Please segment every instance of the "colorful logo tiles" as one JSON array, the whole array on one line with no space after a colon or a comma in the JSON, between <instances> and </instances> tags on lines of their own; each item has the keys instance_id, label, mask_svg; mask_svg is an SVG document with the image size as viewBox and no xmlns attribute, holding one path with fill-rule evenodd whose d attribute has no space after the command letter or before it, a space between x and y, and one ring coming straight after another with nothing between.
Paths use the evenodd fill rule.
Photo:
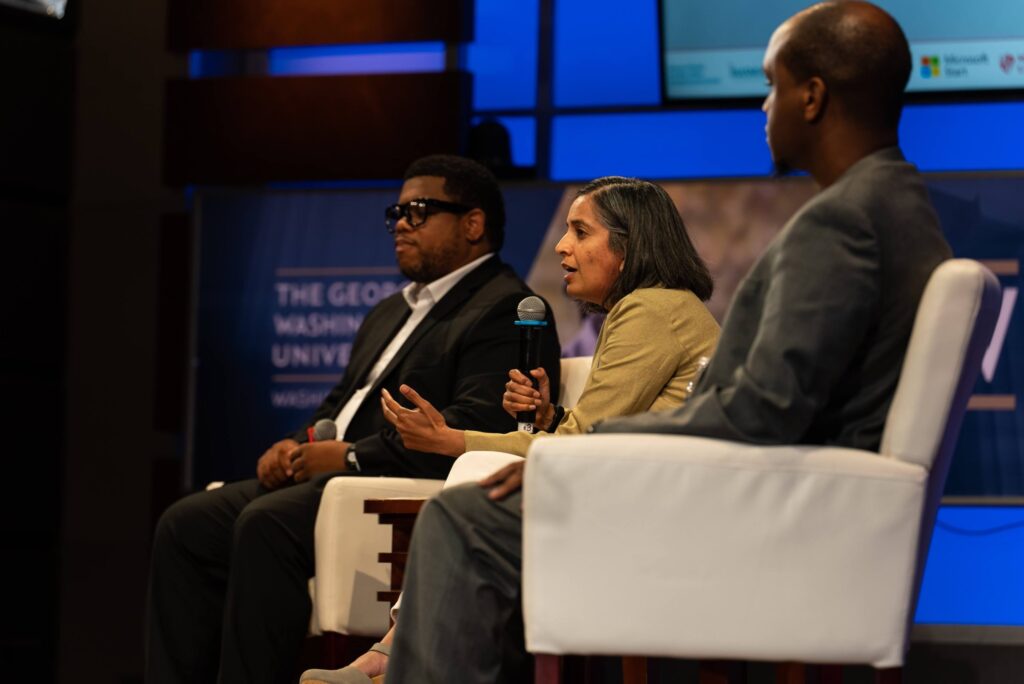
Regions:
<instances>
[{"instance_id":1,"label":"colorful logo tiles","mask_svg":"<svg viewBox=\"0 0 1024 684\"><path fill-rule=\"evenodd\" d=\"M1014 54L1006 53L999 59L999 65L1003 72L1008 75L1013 74L1024 74L1024 53L1019 54L1015 58Z\"/></svg>"},{"instance_id":2,"label":"colorful logo tiles","mask_svg":"<svg viewBox=\"0 0 1024 684\"><path fill-rule=\"evenodd\" d=\"M921 57L921 65L920 72L923 79L936 78L940 76L940 59L938 55L926 55Z\"/></svg>"}]
</instances>

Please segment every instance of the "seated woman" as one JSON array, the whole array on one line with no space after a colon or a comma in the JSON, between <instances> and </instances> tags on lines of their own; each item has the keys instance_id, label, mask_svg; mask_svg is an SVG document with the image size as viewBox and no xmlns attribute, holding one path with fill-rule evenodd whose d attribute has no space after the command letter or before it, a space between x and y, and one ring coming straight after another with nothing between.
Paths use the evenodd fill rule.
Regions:
<instances>
[{"instance_id":1,"label":"seated woman","mask_svg":"<svg viewBox=\"0 0 1024 684\"><path fill-rule=\"evenodd\" d=\"M542 368L530 372L539 384L537 388L518 370L510 371L502 406L511 414L536 408L535 433L494 434L451 429L436 408L405 384L400 390L417 408L408 410L385 391L381 402L386 418L395 426L408 448L457 456L469 451L485 450L502 451L525 456L533 439L585 432L590 425L604 418L673 408L682 404L702 360L712 355L720 328L702 302L712 295L712 279L690 240L675 205L662 188L648 182L623 177L604 177L582 186L568 212L567 231L555 248L565 271L566 292L589 309L608 311L597 342L592 368L576 407L564 410L550 404L549 382ZM311 670L303 674L301 682L364 683L386 671L388 650L394 633L394 628L380 642L349 666L337 671Z\"/></svg>"}]
</instances>

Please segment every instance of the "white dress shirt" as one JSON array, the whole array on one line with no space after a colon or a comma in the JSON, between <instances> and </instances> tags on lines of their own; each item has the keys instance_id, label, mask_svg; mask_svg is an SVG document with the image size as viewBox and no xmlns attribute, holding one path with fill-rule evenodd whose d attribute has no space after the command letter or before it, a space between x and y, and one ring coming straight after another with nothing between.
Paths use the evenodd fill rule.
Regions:
<instances>
[{"instance_id":1,"label":"white dress shirt","mask_svg":"<svg viewBox=\"0 0 1024 684\"><path fill-rule=\"evenodd\" d=\"M402 293L411 309L411 313L404 324L381 353L365 380L365 384L355 392L342 408L335 419L337 427L337 439L342 440L351 421L382 373L415 329L423 320L436 303L442 299L461 279L494 254L488 253L440 278L428 284L412 283L403 288Z\"/></svg>"}]
</instances>

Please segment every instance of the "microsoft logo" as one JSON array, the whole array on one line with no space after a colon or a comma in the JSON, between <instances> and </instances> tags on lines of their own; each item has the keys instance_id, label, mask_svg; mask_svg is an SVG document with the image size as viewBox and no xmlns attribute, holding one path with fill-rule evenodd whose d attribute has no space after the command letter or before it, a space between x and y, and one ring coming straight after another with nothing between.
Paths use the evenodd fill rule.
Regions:
<instances>
[{"instance_id":1,"label":"microsoft logo","mask_svg":"<svg viewBox=\"0 0 1024 684\"><path fill-rule=\"evenodd\" d=\"M926 56L921 57L921 65L920 69L921 77L926 79L931 78L936 78L940 76L940 58L936 55Z\"/></svg>"}]
</instances>

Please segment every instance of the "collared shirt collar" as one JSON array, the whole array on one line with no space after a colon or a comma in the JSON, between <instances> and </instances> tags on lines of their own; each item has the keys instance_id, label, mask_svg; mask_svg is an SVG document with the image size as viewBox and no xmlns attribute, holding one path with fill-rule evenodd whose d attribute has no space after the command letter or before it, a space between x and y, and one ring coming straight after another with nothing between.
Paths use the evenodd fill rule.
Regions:
<instances>
[{"instance_id":1,"label":"collared shirt collar","mask_svg":"<svg viewBox=\"0 0 1024 684\"><path fill-rule=\"evenodd\" d=\"M460 280L495 253L491 252L482 256L427 284L411 283L401 290L403 295L410 308L414 308L419 301L424 298L432 306L441 300Z\"/></svg>"}]
</instances>

